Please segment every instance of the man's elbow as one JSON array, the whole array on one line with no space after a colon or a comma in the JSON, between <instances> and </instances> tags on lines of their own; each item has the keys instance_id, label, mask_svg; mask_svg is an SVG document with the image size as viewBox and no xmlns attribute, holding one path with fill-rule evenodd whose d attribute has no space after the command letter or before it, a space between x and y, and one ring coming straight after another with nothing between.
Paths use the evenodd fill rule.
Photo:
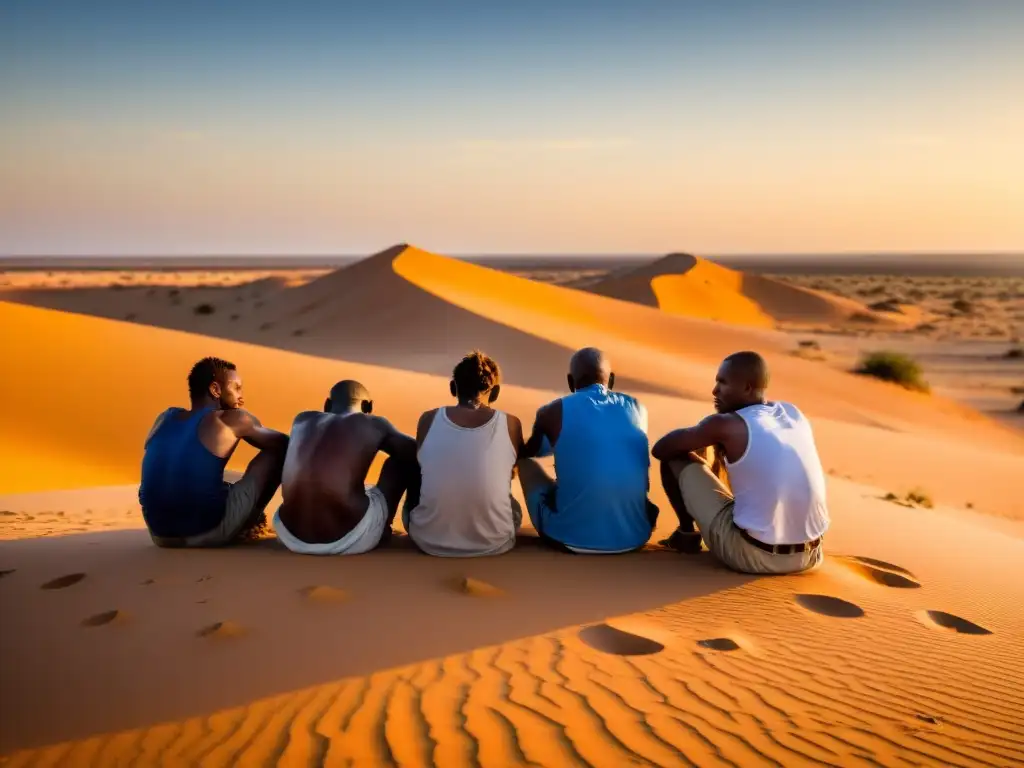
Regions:
<instances>
[{"instance_id":1,"label":"man's elbow","mask_svg":"<svg viewBox=\"0 0 1024 768\"><path fill-rule=\"evenodd\" d=\"M665 461L668 457L668 453L663 439L659 441L655 443L651 450L651 454L654 459L658 461Z\"/></svg>"}]
</instances>

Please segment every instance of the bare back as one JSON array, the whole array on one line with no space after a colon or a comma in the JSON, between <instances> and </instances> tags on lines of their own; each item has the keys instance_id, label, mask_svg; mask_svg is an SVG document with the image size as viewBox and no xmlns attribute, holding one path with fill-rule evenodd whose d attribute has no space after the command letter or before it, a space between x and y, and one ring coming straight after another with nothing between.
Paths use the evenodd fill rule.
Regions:
<instances>
[{"instance_id":1,"label":"bare back","mask_svg":"<svg viewBox=\"0 0 1024 768\"><path fill-rule=\"evenodd\" d=\"M293 534L306 541L328 541L341 539L358 524L367 510L368 504L364 489L365 478L374 459L392 429L387 420L361 413L336 414L313 411L300 413L294 421L282 476L283 504L280 511L282 521Z\"/></svg>"}]
</instances>

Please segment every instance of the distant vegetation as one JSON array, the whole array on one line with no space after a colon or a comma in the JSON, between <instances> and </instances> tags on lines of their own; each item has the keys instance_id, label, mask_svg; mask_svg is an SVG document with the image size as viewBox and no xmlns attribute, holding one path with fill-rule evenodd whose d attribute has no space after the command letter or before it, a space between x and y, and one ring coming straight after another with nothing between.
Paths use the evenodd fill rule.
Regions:
<instances>
[{"instance_id":1,"label":"distant vegetation","mask_svg":"<svg viewBox=\"0 0 1024 768\"><path fill-rule=\"evenodd\" d=\"M860 365L854 372L897 384L909 390L921 392L929 392L930 388L924 377L920 365L911 357L901 353L889 351L876 351L868 354L863 358Z\"/></svg>"},{"instance_id":2,"label":"distant vegetation","mask_svg":"<svg viewBox=\"0 0 1024 768\"><path fill-rule=\"evenodd\" d=\"M894 493L890 492L883 496L884 500L907 506L918 506L930 509L934 507L934 502L930 495L924 489L916 488L907 493L905 497L901 497Z\"/></svg>"},{"instance_id":3,"label":"distant vegetation","mask_svg":"<svg viewBox=\"0 0 1024 768\"><path fill-rule=\"evenodd\" d=\"M1014 347L1007 351L1004 356L1007 359L1019 359L1024 358L1024 349L1018 347Z\"/></svg>"},{"instance_id":4,"label":"distant vegetation","mask_svg":"<svg viewBox=\"0 0 1024 768\"><path fill-rule=\"evenodd\" d=\"M215 307L208 303L202 303L204 304L197 305L194 310L195 314L200 315L212 315L215 311Z\"/></svg>"}]
</instances>

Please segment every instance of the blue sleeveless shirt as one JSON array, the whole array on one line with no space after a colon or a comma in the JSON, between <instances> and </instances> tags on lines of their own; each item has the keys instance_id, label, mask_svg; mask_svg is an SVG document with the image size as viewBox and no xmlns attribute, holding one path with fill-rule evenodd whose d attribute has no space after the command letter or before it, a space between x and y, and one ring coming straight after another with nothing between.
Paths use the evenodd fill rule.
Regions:
<instances>
[{"instance_id":1,"label":"blue sleeveless shirt","mask_svg":"<svg viewBox=\"0 0 1024 768\"><path fill-rule=\"evenodd\" d=\"M646 413L635 398L608 390L603 385L593 385L561 398L562 422L560 434L553 450L557 485L555 501L556 510L545 522L545 533L569 547L605 551L622 551L642 546L650 537L652 529L646 506L650 463Z\"/></svg>"},{"instance_id":2,"label":"blue sleeveless shirt","mask_svg":"<svg viewBox=\"0 0 1024 768\"><path fill-rule=\"evenodd\" d=\"M228 487L222 477L228 460L212 454L200 441L198 431L201 420L212 408L201 409L186 419L174 418L181 408L171 408L158 428L146 443L142 467L139 499L144 519L151 533L163 537L186 537L205 533L220 524L225 513Z\"/></svg>"}]
</instances>

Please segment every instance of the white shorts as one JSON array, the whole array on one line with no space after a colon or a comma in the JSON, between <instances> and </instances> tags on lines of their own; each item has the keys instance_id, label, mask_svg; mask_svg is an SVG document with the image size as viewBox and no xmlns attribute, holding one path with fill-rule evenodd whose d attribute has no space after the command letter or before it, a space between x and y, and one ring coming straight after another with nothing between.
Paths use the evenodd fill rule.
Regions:
<instances>
[{"instance_id":1,"label":"white shorts","mask_svg":"<svg viewBox=\"0 0 1024 768\"><path fill-rule=\"evenodd\" d=\"M307 543L297 538L287 530L280 519L280 509L275 513L273 525L279 540L291 551L302 554L319 555L353 555L366 553L377 547L384 533L388 518L387 503L383 493L375 486L367 485L365 491L369 504L368 508L362 519L355 528L338 541L325 543Z\"/></svg>"}]
</instances>

